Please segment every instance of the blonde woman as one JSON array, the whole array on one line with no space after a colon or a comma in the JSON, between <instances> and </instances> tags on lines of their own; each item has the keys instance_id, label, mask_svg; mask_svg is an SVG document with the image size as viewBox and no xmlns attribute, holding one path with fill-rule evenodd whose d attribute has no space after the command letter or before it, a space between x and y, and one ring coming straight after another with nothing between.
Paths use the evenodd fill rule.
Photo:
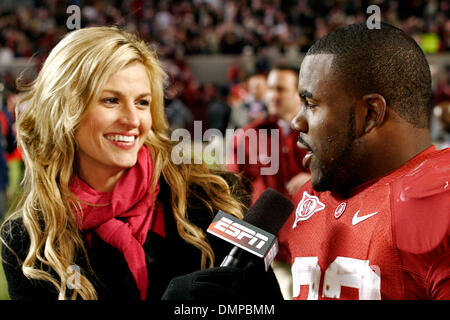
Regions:
<instances>
[{"instance_id":1,"label":"blonde woman","mask_svg":"<svg viewBox=\"0 0 450 320\"><path fill-rule=\"evenodd\" d=\"M174 164L170 157L172 148L177 142L172 142L166 134L168 127L163 108L163 90L166 77L155 54L148 45L132 35L115 28L95 27L71 32L52 50L36 80L26 88L22 102L27 107L17 118L18 143L22 149L26 168L22 196L18 209L2 228L2 257L11 299L160 299L168 283L173 277L217 265L231 248L221 241L211 238L205 231L218 209L242 218L244 207L238 195L240 180L228 174L210 172L205 165ZM261 273L260 277L273 280L272 274Z\"/></svg>"}]
</instances>

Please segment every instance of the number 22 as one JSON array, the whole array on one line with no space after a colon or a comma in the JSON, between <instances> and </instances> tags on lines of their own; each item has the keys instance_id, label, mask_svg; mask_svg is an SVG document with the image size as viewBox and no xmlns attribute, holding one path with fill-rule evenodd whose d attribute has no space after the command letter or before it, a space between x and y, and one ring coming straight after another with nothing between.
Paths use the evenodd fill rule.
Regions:
<instances>
[{"instance_id":1,"label":"number 22","mask_svg":"<svg viewBox=\"0 0 450 320\"><path fill-rule=\"evenodd\" d=\"M359 289L359 300L377 300L381 299L380 290L381 278L369 265L369 261L338 256L328 267L325 271L322 296L330 298L340 298L341 288L343 286ZM309 285L308 300L318 300L321 272L322 272L318 263L318 257L296 257L292 266L293 297L299 296L302 285Z\"/></svg>"}]
</instances>

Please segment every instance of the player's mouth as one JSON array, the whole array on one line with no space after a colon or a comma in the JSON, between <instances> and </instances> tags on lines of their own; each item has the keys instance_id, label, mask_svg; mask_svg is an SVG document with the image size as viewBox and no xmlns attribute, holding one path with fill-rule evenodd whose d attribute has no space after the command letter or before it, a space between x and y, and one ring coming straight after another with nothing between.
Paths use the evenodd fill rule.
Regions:
<instances>
[{"instance_id":1,"label":"player's mouth","mask_svg":"<svg viewBox=\"0 0 450 320\"><path fill-rule=\"evenodd\" d=\"M311 151L308 151L305 155L302 161L303 168L304 167L309 169L310 162L313 155Z\"/></svg>"},{"instance_id":2,"label":"player's mouth","mask_svg":"<svg viewBox=\"0 0 450 320\"><path fill-rule=\"evenodd\" d=\"M297 146L302 149L304 149L308 151L304 157L302 161L302 165L306 168L309 168L310 160L311 162L311 157L313 156L313 152L311 147L310 147L308 143L305 142L303 138L299 135L297 143Z\"/></svg>"}]
</instances>

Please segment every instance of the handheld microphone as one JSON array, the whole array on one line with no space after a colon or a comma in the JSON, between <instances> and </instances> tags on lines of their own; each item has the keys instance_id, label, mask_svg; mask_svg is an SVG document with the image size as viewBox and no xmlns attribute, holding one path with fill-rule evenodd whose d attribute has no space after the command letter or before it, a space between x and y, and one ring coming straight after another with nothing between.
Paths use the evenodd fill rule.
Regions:
<instances>
[{"instance_id":1,"label":"handheld microphone","mask_svg":"<svg viewBox=\"0 0 450 320\"><path fill-rule=\"evenodd\" d=\"M271 188L267 188L261 195L247 213L242 220L221 211L217 214L207 231L212 234L235 245L228 255L227 255L220 266L235 267L252 259L245 256L244 252L249 252L259 257L264 259L266 271L278 252L278 244L277 237L278 233L293 210L294 206L290 200L280 193Z\"/></svg>"}]
</instances>

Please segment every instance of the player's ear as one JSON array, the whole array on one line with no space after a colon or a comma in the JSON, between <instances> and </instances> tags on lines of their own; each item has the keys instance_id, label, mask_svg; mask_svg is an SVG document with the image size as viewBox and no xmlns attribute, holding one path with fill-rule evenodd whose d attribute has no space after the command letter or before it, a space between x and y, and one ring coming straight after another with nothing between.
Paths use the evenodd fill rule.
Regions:
<instances>
[{"instance_id":1,"label":"player's ear","mask_svg":"<svg viewBox=\"0 0 450 320\"><path fill-rule=\"evenodd\" d=\"M385 98L382 95L374 93L375 94L368 94L363 96L363 102L366 109L366 113L364 127L364 133L369 133L373 129L381 125L385 119L386 113L386 109L387 107Z\"/></svg>"}]
</instances>

